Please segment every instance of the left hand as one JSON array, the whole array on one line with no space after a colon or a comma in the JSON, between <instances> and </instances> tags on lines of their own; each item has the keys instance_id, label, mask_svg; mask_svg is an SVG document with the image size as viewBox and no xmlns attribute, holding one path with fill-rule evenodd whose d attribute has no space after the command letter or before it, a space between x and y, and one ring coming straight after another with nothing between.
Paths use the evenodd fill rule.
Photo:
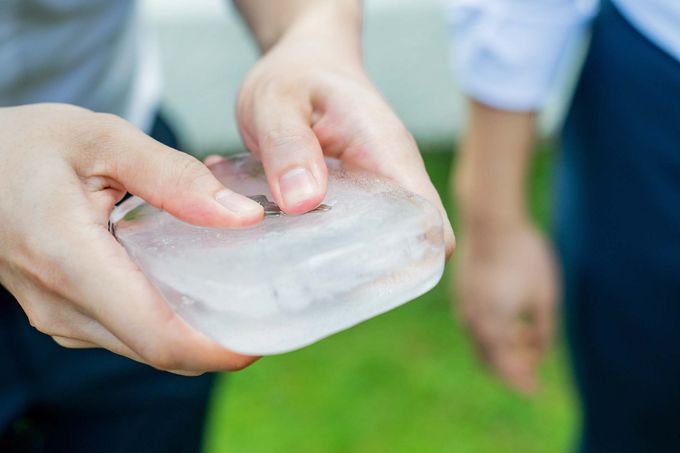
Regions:
<instances>
[{"instance_id":1,"label":"left hand","mask_svg":"<svg viewBox=\"0 0 680 453\"><path fill-rule=\"evenodd\" d=\"M539 386L539 365L549 349L554 335L555 315L559 284L557 266L549 242L528 220L517 225L502 224L487 230L478 224L476 229L468 228L461 243L455 289L460 317L473 342L479 357L486 366L512 388L524 393L533 393Z\"/></svg>"},{"instance_id":2,"label":"left hand","mask_svg":"<svg viewBox=\"0 0 680 453\"><path fill-rule=\"evenodd\" d=\"M286 213L299 214L311 210L321 202L326 194L327 175L324 154L392 179L407 189L424 197L439 209L443 220L447 259L456 245L453 231L439 196L426 171L417 146L413 138L365 74L360 58L347 57L343 51L336 52L314 40L282 41L266 54L247 76L241 88L237 105L237 116L242 137L247 148L262 160L270 187L276 202Z\"/></svg>"}]
</instances>

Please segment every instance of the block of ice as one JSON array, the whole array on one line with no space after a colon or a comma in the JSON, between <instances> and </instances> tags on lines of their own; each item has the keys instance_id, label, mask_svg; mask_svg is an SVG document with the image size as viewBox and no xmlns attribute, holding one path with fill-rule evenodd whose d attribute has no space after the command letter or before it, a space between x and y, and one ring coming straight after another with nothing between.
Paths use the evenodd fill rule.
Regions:
<instances>
[{"instance_id":1,"label":"block of ice","mask_svg":"<svg viewBox=\"0 0 680 453\"><path fill-rule=\"evenodd\" d=\"M441 278L444 262L441 215L430 203L383 178L361 171L345 169L337 160L328 159L329 173L328 193L323 205L315 211L297 216L283 215L273 201L261 165L250 157L241 155L213 166L212 171L226 187L253 198L265 206L266 218L256 226L244 229L201 228L186 224L132 196L112 212L111 225L116 237L176 312L190 324L229 349L246 354L265 355L285 352L302 347L401 305L431 289Z\"/></svg>"}]
</instances>

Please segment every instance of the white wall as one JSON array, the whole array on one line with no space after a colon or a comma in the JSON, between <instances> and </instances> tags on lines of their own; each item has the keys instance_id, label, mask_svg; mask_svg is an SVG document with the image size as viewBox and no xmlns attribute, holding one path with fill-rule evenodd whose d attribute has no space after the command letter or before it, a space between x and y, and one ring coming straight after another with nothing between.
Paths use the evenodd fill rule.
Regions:
<instances>
[{"instance_id":1,"label":"white wall","mask_svg":"<svg viewBox=\"0 0 680 453\"><path fill-rule=\"evenodd\" d=\"M257 52L245 29L227 0L142 0L141 6L142 13L156 30L161 48L165 79L164 100L165 107L175 119L190 150L201 153L211 150L236 149L241 147L233 113L237 87L241 79L257 58ZM421 143L452 143L464 120L461 98L448 65L447 35L437 0L365 0L365 48L366 66L373 79L411 131ZM549 127L557 118L554 108L546 123Z\"/></svg>"}]
</instances>

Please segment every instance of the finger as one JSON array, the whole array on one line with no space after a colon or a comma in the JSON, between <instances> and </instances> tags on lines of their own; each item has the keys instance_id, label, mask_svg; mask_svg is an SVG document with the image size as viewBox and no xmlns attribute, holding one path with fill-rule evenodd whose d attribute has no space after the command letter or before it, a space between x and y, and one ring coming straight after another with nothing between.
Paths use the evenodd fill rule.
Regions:
<instances>
[{"instance_id":1,"label":"finger","mask_svg":"<svg viewBox=\"0 0 680 453\"><path fill-rule=\"evenodd\" d=\"M535 387L535 383L532 375L523 362L523 358L518 355L518 351L512 349L501 343L495 342L485 341L480 338L473 342L475 348L475 352L481 361L490 372L508 386L523 393L530 393Z\"/></svg>"},{"instance_id":2,"label":"finger","mask_svg":"<svg viewBox=\"0 0 680 453\"><path fill-rule=\"evenodd\" d=\"M261 102L254 108L249 116L240 120L242 130L253 132L243 132L253 136L255 149L251 150L257 153L262 161L270 188L275 201L288 214L301 214L318 206L325 196L327 185L327 170L321 147L310 125L310 107L295 102L291 96L278 95Z\"/></svg>"},{"instance_id":3,"label":"finger","mask_svg":"<svg viewBox=\"0 0 680 453\"><path fill-rule=\"evenodd\" d=\"M85 314L69 300L56 293L34 287L26 290L17 298L25 312L31 325L42 333L50 336L59 344L68 348L103 348L137 361L143 361L139 356L98 322Z\"/></svg>"},{"instance_id":4,"label":"finger","mask_svg":"<svg viewBox=\"0 0 680 453\"><path fill-rule=\"evenodd\" d=\"M109 337L108 341L103 341L100 337L96 343L62 336L52 336L53 340L58 344L63 347L71 349L92 349L99 348L108 350L119 355L124 356L139 363L143 363L143 360L136 354L126 346L116 339L112 341L112 336L104 335ZM200 371L172 370L166 370L169 372L183 376L198 376L204 373Z\"/></svg>"},{"instance_id":5,"label":"finger","mask_svg":"<svg viewBox=\"0 0 680 453\"><path fill-rule=\"evenodd\" d=\"M66 337L56 336L52 336L53 340L58 344L63 347L70 349L92 349L101 348L103 347L97 344L75 339ZM198 376L204 373L196 371L174 370L167 370L168 372L179 375L184 376ZM141 361L139 358L135 358L134 360L141 363ZM126 356L126 354L118 354L121 355Z\"/></svg>"},{"instance_id":6,"label":"finger","mask_svg":"<svg viewBox=\"0 0 680 453\"><path fill-rule=\"evenodd\" d=\"M203 159L203 163L207 166L210 167L225 160L223 156L212 154L207 156Z\"/></svg>"},{"instance_id":7,"label":"finger","mask_svg":"<svg viewBox=\"0 0 680 453\"><path fill-rule=\"evenodd\" d=\"M73 324L68 332L68 336L57 336L66 340L64 344L57 342L63 346L68 347L76 347L75 344L79 343L83 345L94 345L90 347L102 348L135 361L143 363L143 358L117 337L100 323L92 318L87 317L85 320Z\"/></svg>"},{"instance_id":8,"label":"finger","mask_svg":"<svg viewBox=\"0 0 680 453\"><path fill-rule=\"evenodd\" d=\"M495 349L497 356L494 361L495 371L507 384L523 393L531 393L536 391L538 386L538 368L542 352L538 339L537 327L535 322L528 324L525 319L515 318L507 322L509 327L505 332L509 336L499 343Z\"/></svg>"},{"instance_id":9,"label":"finger","mask_svg":"<svg viewBox=\"0 0 680 453\"><path fill-rule=\"evenodd\" d=\"M78 285L73 285L69 299L79 301L89 315L100 323L103 327L128 348L142 361L160 369L192 371L196 372L240 369L255 361L256 357L240 355L225 349L192 328L176 315L142 273L129 259L124 249L103 228L98 237L86 238L90 245L88 252L74 251L69 270L69 275L77 275ZM107 348L114 350L108 343ZM107 260L100 260L103 255ZM121 350L126 355L132 355Z\"/></svg>"},{"instance_id":10,"label":"finger","mask_svg":"<svg viewBox=\"0 0 680 453\"><path fill-rule=\"evenodd\" d=\"M413 152L414 157L406 164L398 168L392 165L387 165L383 174L393 179L407 189L421 196L427 200L438 210L441 217L444 237L445 250L446 258L449 259L452 255L455 248L456 241L452 226L447 212L443 205L440 195L432 183L426 169L420 153L416 148Z\"/></svg>"},{"instance_id":11,"label":"finger","mask_svg":"<svg viewBox=\"0 0 680 453\"><path fill-rule=\"evenodd\" d=\"M538 334L541 350L544 352L549 349L552 344L554 338L555 332L556 317L554 308L551 306L544 306L539 309L537 314Z\"/></svg>"},{"instance_id":12,"label":"finger","mask_svg":"<svg viewBox=\"0 0 680 453\"><path fill-rule=\"evenodd\" d=\"M97 344L81 340L66 337L58 336L52 336L53 340L58 344L63 347L70 349L88 349L103 348L98 344ZM198 376L204 374L201 372L194 371L176 370L166 370L172 373L183 376ZM133 359L138 362L142 361L138 358ZM124 356L127 354L119 354Z\"/></svg>"},{"instance_id":13,"label":"finger","mask_svg":"<svg viewBox=\"0 0 680 453\"><path fill-rule=\"evenodd\" d=\"M527 326L519 320L498 315L481 315L477 312L471 316L470 327L477 351L482 361L489 369L493 373L509 386L523 393L531 393L537 388L536 370L538 361L539 351L532 337L535 335L531 326Z\"/></svg>"},{"instance_id":14,"label":"finger","mask_svg":"<svg viewBox=\"0 0 680 453\"><path fill-rule=\"evenodd\" d=\"M63 347L73 349L85 349L98 348L105 349L111 352L128 358L138 362L143 363L143 359L126 345L101 326L99 326L98 332L85 333L81 334L84 338L89 338L89 340L57 335L52 336L53 340Z\"/></svg>"},{"instance_id":15,"label":"finger","mask_svg":"<svg viewBox=\"0 0 680 453\"><path fill-rule=\"evenodd\" d=\"M191 377L195 377L201 375L205 373L201 371L196 371L176 370L165 370L165 371L182 376Z\"/></svg>"},{"instance_id":16,"label":"finger","mask_svg":"<svg viewBox=\"0 0 680 453\"><path fill-rule=\"evenodd\" d=\"M66 348L73 349L81 349L100 348L100 346L96 344L89 342L72 338L60 336L54 335L56 336L52 336L53 340L61 346Z\"/></svg>"},{"instance_id":17,"label":"finger","mask_svg":"<svg viewBox=\"0 0 680 453\"><path fill-rule=\"evenodd\" d=\"M123 185L127 191L141 197L151 204L167 211L174 216L189 223L205 226L244 226L256 223L263 218L263 209L259 204L224 187L208 169L205 165L193 157L167 147L147 136L125 121L109 116L104 116L102 128L106 130L106 139L96 144L96 158L106 175Z\"/></svg>"},{"instance_id":18,"label":"finger","mask_svg":"<svg viewBox=\"0 0 680 453\"><path fill-rule=\"evenodd\" d=\"M513 319L498 320L494 323L489 323L486 334L479 336L482 354L490 370L508 386L523 393L530 393L535 391L537 382L536 371L539 353L535 343L531 338L533 334L530 329ZM488 332L493 329L494 335Z\"/></svg>"},{"instance_id":19,"label":"finger","mask_svg":"<svg viewBox=\"0 0 680 453\"><path fill-rule=\"evenodd\" d=\"M477 354L479 358L489 369L493 370L495 366L494 362L497 358L497 354L496 350L502 345L502 339L505 335L501 332L505 328L502 323L498 323L488 315L481 314L479 310L473 309L468 309L468 316L464 325L472 340Z\"/></svg>"},{"instance_id":20,"label":"finger","mask_svg":"<svg viewBox=\"0 0 680 453\"><path fill-rule=\"evenodd\" d=\"M351 162L361 167L394 180L403 187L421 196L431 202L438 210L442 219L447 260L451 256L455 247L455 236L446 210L436 189L430 179L415 141L410 133L383 102L368 102L364 105L352 105L342 110L334 110L334 105L349 105L346 101L341 102L328 100L323 93L317 93L315 101L323 113L314 124L314 131L327 155L340 158L345 162ZM378 156L368 160L365 156Z\"/></svg>"},{"instance_id":21,"label":"finger","mask_svg":"<svg viewBox=\"0 0 680 453\"><path fill-rule=\"evenodd\" d=\"M536 322L537 340L542 352L547 351L550 347L554 338L556 321L557 292L557 287L554 278L547 277L551 280L544 282L543 286L540 290L534 303L534 307Z\"/></svg>"},{"instance_id":22,"label":"finger","mask_svg":"<svg viewBox=\"0 0 680 453\"><path fill-rule=\"evenodd\" d=\"M538 382L536 370L536 363L532 352L525 350L520 347L506 346L500 346L494 350L494 356L491 360L494 373L504 382L512 388L526 394L534 393L538 387Z\"/></svg>"}]
</instances>

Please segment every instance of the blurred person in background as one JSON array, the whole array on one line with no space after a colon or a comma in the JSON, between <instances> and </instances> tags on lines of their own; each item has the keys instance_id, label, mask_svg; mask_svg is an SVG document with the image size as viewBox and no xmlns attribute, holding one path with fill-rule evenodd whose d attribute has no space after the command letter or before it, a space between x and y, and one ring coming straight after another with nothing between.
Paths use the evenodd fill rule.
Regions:
<instances>
[{"instance_id":1,"label":"blurred person in background","mask_svg":"<svg viewBox=\"0 0 680 453\"><path fill-rule=\"evenodd\" d=\"M159 69L146 31L137 20L133 1L126 0L25 0L0 2L0 253L0 451L98 452L121 451L199 452L205 410L213 378L209 374L193 378L176 375L239 369L256 360L227 351L188 326L173 313L106 228L110 210L129 191L185 221L202 226L244 226L256 223L264 216L260 205L223 187L204 164L180 151L172 129L159 113L160 90ZM246 147L262 159L275 201L289 214L299 214L316 207L325 196L327 176L323 155L333 156L394 179L444 209L427 175L415 142L365 75L361 53L361 3L357 0L234 0L264 54L241 86L236 115ZM449 255L453 247L453 234L448 224L445 231Z\"/></svg>"},{"instance_id":2,"label":"blurred person in background","mask_svg":"<svg viewBox=\"0 0 680 453\"><path fill-rule=\"evenodd\" d=\"M509 385L524 391L536 389L538 363L548 347L553 331L555 301L562 286L568 344L583 415L580 451L655 452L680 451L680 168L680 3L674 0L622 0L597 2L585 0L515 1L503 0L449 1L447 5L452 33L453 57L462 88L469 97L469 122L452 188L457 196L463 231L456 277L459 312L484 362ZM588 51L561 136L562 149L556 185L556 239L560 266L556 265L552 247L531 220L526 201L527 178L536 132L536 113L543 106L565 55L589 27L592 33ZM564 279L558 285L558 267Z\"/></svg>"}]
</instances>

